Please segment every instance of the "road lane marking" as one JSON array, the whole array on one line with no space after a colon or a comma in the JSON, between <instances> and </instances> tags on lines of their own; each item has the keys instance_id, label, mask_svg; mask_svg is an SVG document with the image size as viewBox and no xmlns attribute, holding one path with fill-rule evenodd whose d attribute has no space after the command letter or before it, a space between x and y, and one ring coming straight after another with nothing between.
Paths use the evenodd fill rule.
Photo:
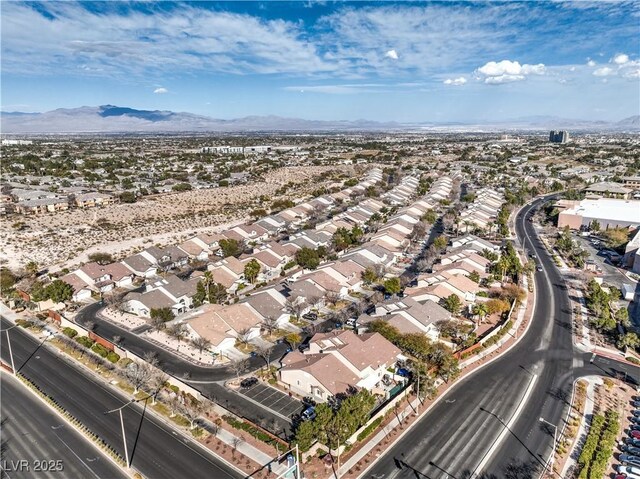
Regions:
<instances>
[{"instance_id":1,"label":"road lane marking","mask_svg":"<svg viewBox=\"0 0 640 479\"><path fill-rule=\"evenodd\" d=\"M481 471L486 465L495 453L499 445L504 441L505 437L510 431L524 408L538 378L538 375L533 375L531 380L518 406L498 437L494 442L481 461L476 467L473 472L470 479L472 479L477 476L479 470Z\"/></svg>"}]
</instances>

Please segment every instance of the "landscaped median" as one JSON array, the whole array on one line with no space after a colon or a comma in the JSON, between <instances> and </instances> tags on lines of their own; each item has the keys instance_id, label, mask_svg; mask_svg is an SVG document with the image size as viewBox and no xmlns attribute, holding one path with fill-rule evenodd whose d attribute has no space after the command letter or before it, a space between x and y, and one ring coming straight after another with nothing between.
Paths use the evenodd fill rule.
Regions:
<instances>
[{"instance_id":1,"label":"landscaped median","mask_svg":"<svg viewBox=\"0 0 640 479\"><path fill-rule=\"evenodd\" d=\"M274 451L260 452L252 444L256 431L248 431L251 435L251 440L241 435L230 433L231 427L223 428L219 415L212 411L216 406L187 385L161 372L155 365L152 357L146 358L151 362L122 358L115 364L94 349L94 345L99 343L93 340L89 342L88 337L74 334L67 330L61 335L47 341L48 345L55 347L68 360L72 360L81 368L101 381L108 387L117 387L137 400L147 402L147 410L155 414L157 418L173 427L178 427L181 431L190 433L204 447L243 473L249 475L258 472L259 478L264 464L277 455L278 447L273 447ZM33 334L42 333L44 324L36 320L27 320L21 319L15 323ZM64 410L65 417L91 438L99 438ZM108 445L101 440L100 444L120 465L124 465L124 460ZM199 418L206 418L210 420L205 427L196 426ZM58 410L63 412L51 397L42 398ZM23 378L36 392L38 387ZM285 448L279 443L280 451Z\"/></svg>"}]
</instances>

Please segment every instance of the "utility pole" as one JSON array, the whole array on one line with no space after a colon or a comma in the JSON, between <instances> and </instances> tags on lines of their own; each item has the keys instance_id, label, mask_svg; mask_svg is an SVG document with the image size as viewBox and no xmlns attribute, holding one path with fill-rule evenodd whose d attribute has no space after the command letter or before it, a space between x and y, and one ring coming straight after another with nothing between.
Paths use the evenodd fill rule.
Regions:
<instances>
[{"instance_id":1,"label":"utility pole","mask_svg":"<svg viewBox=\"0 0 640 479\"><path fill-rule=\"evenodd\" d=\"M419 414L419 410L421 402L420 395L420 375L418 372L417 385L417 397L416 416L420 415Z\"/></svg>"},{"instance_id":2,"label":"utility pole","mask_svg":"<svg viewBox=\"0 0 640 479\"><path fill-rule=\"evenodd\" d=\"M550 458L546 461L542 476L543 477L546 473L548 468L551 467L551 470L553 470L553 465L555 461L555 455L557 439L557 426L541 417L540 416L539 421L553 427L554 429L554 434L553 441L552 450Z\"/></svg>"}]
</instances>

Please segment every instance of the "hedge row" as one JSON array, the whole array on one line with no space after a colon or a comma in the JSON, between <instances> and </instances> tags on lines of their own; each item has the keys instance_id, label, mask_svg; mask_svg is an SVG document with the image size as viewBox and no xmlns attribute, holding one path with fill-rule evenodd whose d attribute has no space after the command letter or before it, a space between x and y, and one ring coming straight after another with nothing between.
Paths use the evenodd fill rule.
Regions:
<instances>
[{"instance_id":1,"label":"hedge row","mask_svg":"<svg viewBox=\"0 0 640 479\"><path fill-rule=\"evenodd\" d=\"M383 416L377 418L370 424L358 435L357 440L360 441L364 440L367 437L376 429L377 429L383 420Z\"/></svg>"},{"instance_id":2,"label":"hedge row","mask_svg":"<svg viewBox=\"0 0 640 479\"><path fill-rule=\"evenodd\" d=\"M500 339L506 335L513 325L513 321L509 320L503 325L495 336L493 336L483 343L483 345L485 348L492 345L497 343Z\"/></svg>"},{"instance_id":3,"label":"hedge row","mask_svg":"<svg viewBox=\"0 0 640 479\"><path fill-rule=\"evenodd\" d=\"M617 412L610 410L606 412L606 417L601 415L595 415L592 420L591 428L578 459L578 463L581 467L578 477L578 479L600 479L605 476L606 469L614 448L619 427L619 416Z\"/></svg>"},{"instance_id":4,"label":"hedge row","mask_svg":"<svg viewBox=\"0 0 640 479\"><path fill-rule=\"evenodd\" d=\"M247 422L240 420L238 420L230 416L224 415L223 414L222 419L234 428L239 430L243 430L247 432L257 439L268 444L279 442L278 440L264 431L253 425Z\"/></svg>"}]
</instances>

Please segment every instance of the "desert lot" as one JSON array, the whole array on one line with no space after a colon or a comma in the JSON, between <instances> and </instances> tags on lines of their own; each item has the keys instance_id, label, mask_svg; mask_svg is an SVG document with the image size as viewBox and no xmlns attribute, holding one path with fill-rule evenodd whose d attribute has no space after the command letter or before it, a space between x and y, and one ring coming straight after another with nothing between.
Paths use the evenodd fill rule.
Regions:
<instances>
[{"instance_id":1,"label":"desert lot","mask_svg":"<svg viewBox=\"0 0 640 479\"><path fill-rule=\"evenodd\" d=\"M0 261L12 268L18 268L30 261L35 261L42 267L63 268L85 261L88 254L97 251L108 252L118 256L126 255L138 249L155 244L167 244L181 241L202 231L215 232L248 219L249 212L255 208L267 207L275 198L301 198L319 187L334 181L329 173L336 171L334 167L326 166L283 167L267 173L263 181L234 186L146 197L133 204L118 204L107 207L82 210L75 209L62 212L36 216L12 216L1 219L0 226L4 234L0 240ZM275 196L276 191L287 183L294 184L284 196ZM341 173L353 173L350 167L343 167ZM261 195L270 198L263 204L260 199Z\"/></svg>"}]
</instances>

